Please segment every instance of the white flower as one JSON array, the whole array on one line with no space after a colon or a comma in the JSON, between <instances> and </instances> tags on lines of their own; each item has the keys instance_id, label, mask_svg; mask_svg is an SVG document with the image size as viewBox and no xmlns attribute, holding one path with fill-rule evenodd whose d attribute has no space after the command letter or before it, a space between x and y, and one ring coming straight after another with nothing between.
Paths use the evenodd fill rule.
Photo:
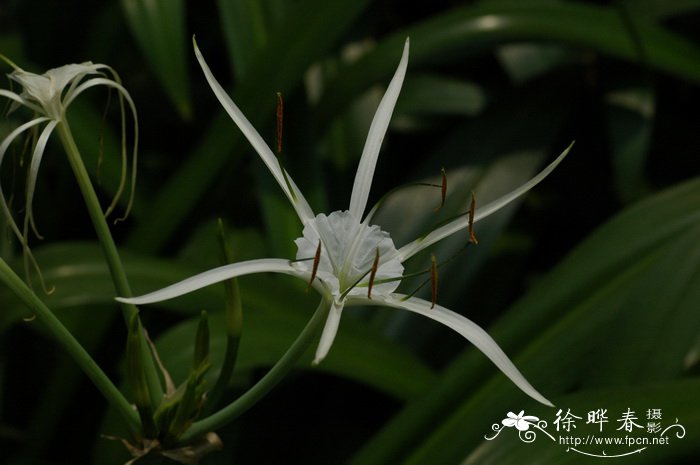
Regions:
<instances>
[{"instance_id":1,"label":"white flower","mask_svg":"<svg viewBox=\"0 0 700 465\"><path fill-rule=\"evenodd\" d=\"M25 203L25 215L22 231L18 226L11 214L4 193L0 187L0 207L10 226L22 245L27 255L31 257L27 243L29 226L39 236L36 230L32 209L32 204L38 172L48 140L54 130L59 130L63 139L70 134L66 117L66 111L76 97L86 90L96 86L103 86L117 90L122 116L122 178L114 199L106 211L106 216L114 209L126 186L126 159L127 155L125 143L124 110L123 100L126 100L134 118L134 139L132 177L132 199L135 174L137 134L136 112L134 104L128 92L121 84L115 71L107 65L88 62L77 64L70 64L49 70L41 75L25 71L0 54L0 57L15 69L7 76L21 87L20 94L0 88L0 96L5 97L12 101L11 111L23 106L35 115L32 119L13 130L0 144L0 167L10 146L22 134L45 124L33 147L27 180ZM131 204L130 199L127 214Z\"/></svg>"},{"instance_id":2,"label":"white flower","mask_svg":"<svg viewBox=\"0 0 700 465\"><path fill-rule=\"evenodd\" d=\"M539 418L535 416L524 415L524 410L521 410L517 415L512 412L507 412L507 418L502 420L502 424L507 427L515 427L520 431L528 431L530 424L536 424L539 420Z\"/></svg>"},{"instance_id":3,"label":"white flower","mask_svg":"<svg viewBox=\"0 0 700 465\"><path fill-rule=\"evenodd\" d=\"M296 260L276 259L259 259L224 266L210 270L158 291L139 297L119 300L130 303L143 304L170 299L223 280L254 273L269 272L288 274L307 281L332 304L316 353L315 362L320 362L328 353L337 331L343 309L355 305L378 305L407 310L422 315L446 325L468 339L529 396L547 405L552 404L534 389L490 336L472 321L439 305L395 292L401 280L404 269L402 263L420 251L440 240L469 226L470 218L463 216L400 248L396 247L389 234L370 222L375 209L363 218L381 143L388 126L407 68L409 43L406 39L402 58L373 119L357 171L348 210L315 215L307 201L258 133L215 79L196 45L195 53L210 85L222 105L247 138L267 166L296 211L303 225L303 235L295 241L298 248ZM477 221L496 211L531 188L547 176L565 156L566 152L529 182L503 197L474 211L472 220Z\"/></svg>"}]
</instances>

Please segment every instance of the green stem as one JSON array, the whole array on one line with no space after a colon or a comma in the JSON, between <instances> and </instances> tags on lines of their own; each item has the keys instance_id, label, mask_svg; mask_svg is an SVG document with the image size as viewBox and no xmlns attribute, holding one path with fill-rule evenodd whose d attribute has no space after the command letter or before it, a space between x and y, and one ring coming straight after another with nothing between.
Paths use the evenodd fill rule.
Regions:
<instances>
[{"instance_id":1,"label":"green stem","mask_svg":"<svg viewBox=\"0 0 700 465\"><path fill-rule=\"evenodd\" d=\"M131 290L122 263L98 198L84 164L78 148L74 140L67 121L65 119L56 127L79 186L89 214L97 235L117 293L121 297L132 297ZM120 303L127 327L132 316L139 311L133 304Z\"/></svg>"},{"instance_id":2,"label":"green stem","mask_svg":"<svg viewBox=\"0 0 700 465\"><path fill-rule=\"evenodd\" d=\"M140 429L140 423L137 413L121 393L87 352L51 311L10 267L4 260L0 257L0 280L10 288L46 327L52 336L56 339L91 380L106 399L123 417L132 431L137 433Z\"/></svg>"},{"instance_id":3,"label":"green stem","mask_svg":"<svg viewBox=\"0 0 700 465\"><path fill-rule=\"evenodd\" d=\"M117 294L122 297L131 297L132 294L124 268L101 206L78 148L73 137L67 120L64 118L57 126L58 133L85 202L86 207L102 249ZM163 393L159 375L148 345L144 339L142 346L147 378L154 408L160 404ZM132 317L139 314L137 307L132 304L120 303L122 312L127 328Z\"/></svg>"},{"instance_id":4,"label":"green stem","mask_svg":"<svg viewBox=\"0 0 700 465\"><path fill-rule=\"evenodd\" d=\"M267 373L261 380L239 398L227 406L208 417L194 423L180 438L181 443L187 443L196 439L211 431L216 430L236 419L271 391L293 368L298 360L306 351L317 335L326 319L330 308L330 302L324 298L320 303L311 319L287 351L280 359Z\"/></svg>"},{"instance_id":5,"label":"green stem","mask_svg":"<svg viewBox=\"0 0 700 465\"><path fill-rule=\"evenodd\" d=\"M240 291L237 278L233 278L224 282L225 288L225 310L227 339L224 360L217 381L208 395L207 401L208 407L203 411L207 414L214 412L229 384L234 371L242 333L243 318ZM226 238L223 222L219 218L218 223L218 237L222 251L222 264L225 265L234 262L233 252Z\"/></svg>"}]
</instances>

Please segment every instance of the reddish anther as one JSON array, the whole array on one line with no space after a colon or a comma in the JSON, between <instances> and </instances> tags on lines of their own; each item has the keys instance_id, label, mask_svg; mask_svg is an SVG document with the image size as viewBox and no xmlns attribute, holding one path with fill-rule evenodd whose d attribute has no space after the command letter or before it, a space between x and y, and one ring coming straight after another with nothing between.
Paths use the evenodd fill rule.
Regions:
<instances>
[{"instance_id":1,"label":"reddish anther","mask_svg":"<svg viewBox=\"0 0 700 465\"><path fill-rule=\"evenodd\" d=\"M469 233L469 242L471 243L478 244L478 241L475 235L473 225L474 224L475 206L476 203L474 194L472 191L469 213L468 229Z\"/></svg>"}]
</instances>

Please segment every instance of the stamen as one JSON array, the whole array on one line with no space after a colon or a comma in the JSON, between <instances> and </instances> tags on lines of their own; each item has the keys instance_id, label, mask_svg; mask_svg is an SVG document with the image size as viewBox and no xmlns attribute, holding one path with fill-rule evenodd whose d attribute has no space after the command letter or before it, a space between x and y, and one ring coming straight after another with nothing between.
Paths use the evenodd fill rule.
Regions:
<instances>
[{"instance_id":1,"label":"stamen","mask_svg":"<svg viewBox=\"0 0 700 465\"><path fill-rule=\"evenodd\" d=\"M370 274L369 280L368 293L368 299L371 299L371 294L376 274L378 268L379 260L379 250L377 247L374 260Z\"/></svg>"},{"instance_id":2,"label":"stamen","mask_svg":"<svg viewBox=\"0 0 700 465\"><path fill-rule=\"evenodd\" d=\"M432 293L432 302L431 309L435 308L437 297L438 276L437 271L437 264L435 255L433 254L431 257L431 271Z\"/></svg>"},{"instance_id":3,"label":"stamen","mask_svg":"<svg viewBox=\"0 0 700 465\"><path fill-rule=\"evenodd\" d=\"M312 270L312 274L310 280L306 289L306 292L308 292L312 285L317 273L319 264L320 263L321 249L322 244L320 239L315 253L313 265Z\"/></svg>"},{"instance_id":4,"label":"stamen","mask_svg":"<svg viewBox=\"0 0 700 465\"><path fill-rule=\"evenodd\" d=\"M297 202L297 197L290 181L286 170L283 165L280 157L282 150L283 113L283 101L281 92L276 92L277 100L276 116L277 128L277 160L285 182L289 194L294 202Z\"/></svg>"},{"instance_id":5,"label":"stamen","mask_svg":"<svg viewBox=\"0 0 700 465\"><path fill-rule=\"evenodd\" d=\"M439 206L434 209L434 213L440 211L443 207L445 203L447 188L447 178L446 173L444 168L442 168L441 171L442 176L441 193L441 202Z\"/></svg>"},{"instance_id":6,"label":"stamen","mask_svg":"<svg viewBox=\"0 0 700 465\"><path fill-rule=\"evenodd\" d=\"M468 228L469 234L469 242L474 244L478 244L478 241L475 235L473 225L474 221L475 207L475 196L473 191L471 195L471 200L469 212Z\"/></svg>"},{"instance_id":7,"label":"stamen","mask_svg":"<svg viewBox=\"0 0 700 465\"><path fill-rule=\"evenodd\" d=\"M277 129L277 155L281 154L282 150L282 142L283 120L283 101L281 92L277 92L277 107L276 111Z\"/></svg>"},{"instance_id":8,"label":"stamen","mask_svg":"<svg viewBox=\"0 0 700 465\"><path fill-rule=\"evenodd\" d=\"M442 171L443 175L442 184L435 184L427 182L412 182L395 187L382 196L372 208L365 218L363 223L369 223L375 215L384 204L385 201L394 194L403 189L410 187L422 186L423 187L439 187L442 191L442 202L439 207L434 208L436 212L444 205L447 192L447 176L443 167Z\"/></svg>"}]
</instances>

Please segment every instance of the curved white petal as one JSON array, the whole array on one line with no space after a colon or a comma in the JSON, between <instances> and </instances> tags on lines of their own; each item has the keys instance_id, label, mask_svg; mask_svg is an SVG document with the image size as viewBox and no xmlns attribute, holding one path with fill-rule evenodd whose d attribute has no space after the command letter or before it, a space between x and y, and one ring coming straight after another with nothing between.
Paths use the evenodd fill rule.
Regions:
<instances>
[{"instance_id":1,"label":"curved white petal","mask_svg":"<svg viewBox=\"0 0 700 465\"><path fill-rule=\"evenodd\" d=\"M473 221L476 222L494 213L502 208L537 185L549 175L568 154L573 145L573 141L556 159L543 170L527 182L514 190L496 200L476 209ZM425 236L407 244L400 248L398 252L398 259L402 262L406 260L422 250L439 241L459 231L468 227L469 220L467 215L463 215L458 218L434 230Z\"/></svg>"},{"instance_id":2,"label":"curved white petal","mask_svg":"<svg viewBox=\"0 0 700 465\"><path fill-rule=\"evenodd\" d=\"M24 233L26 237L30 223L36 235L40 237L34 221L32 204L34 195L39 168L42 160L46 145L51 134L59 121L53 120L48 123L37 140L32 156L27 181L25 205L25 214Z\"/></svg>"},{"instance_id":3,"label":"curved white petal","mask_svg":"<svg viewBox=\"0 0 700 465\"><path fill-rule=\"evenodd\" d=\"M91 62L87 62L77 65L83 68L80 70L72 77L67 73L63 76L59 77L63 82L61 86L63 89L70 81L70 86L67 90L63 90L65 98L68 98L73 93L75 89L80 83L80 82L85 76L98 74L104 76L105 74L100 70L108 70L114 77L117 83L121 84L118 75L110 66L103 64L95 64ZM59 78L56 78L57 83Z\"/></svg>"},{"instance_id":4,"label":"curved white petal","mask_svg":"<svg viewBox=\"0 0 700 465\"><path fill-rule=\"evenodd\" d=\"M195 41L194 48L196 57L212 90L225 110L236 124L264 162L290 201L297 213L302 223L314 217L313 212L308 203L289 175L285 175L294 192L289 191L283 170L278 161L261 136L244 115L216 79L204 59Z\"/></svg>"},{"instance_id":5,"label":"curved white petal","mask_svg":"<svg viewBox=\"0 0 700 465\"><path fill-rule=\"evenodd\" d=\"M328 315L315 355L314 359L312 363L315 365L321 362L325 358L328 353L336 335L339 325L344 304L333 301L332 306Z\"/></svg>"},{"instance_id":6,"label":"curved white petal","mask_svg":"<svg viewBox=\"0 0 700 465\"><path fill-rule=\"evenodd\" d=\"M485 355L525 393L534 399L548 406L554 405L539 393L525 378L489 334L475 323L461 315L438 305L431 309L431 303L415 297L402 300L406 297L398 293L387 297L379 296L370 300L364 298L364 303L368 305L383 305L396 308L401 308L430 318L447 326L460 334L472 343ZM353 296L352 303L358 302L362 299Z\"/></svg>"},{"instance_id":7,"label":"curved white petal","mask_svg":"<svg viewBox=\"0 0 700 465\"><path fill-rule=\"evenodd\" d=\"M0 167L1 167L7 150L12 142L21 134L34 126L50 120L50 118L44 117L39 117L21 125L11 132L0 144ZM14 233L23 245L26 246L22 232L19 229L12 216L0 184L0 207L7 220L10 227Z\"/></svg>"},{"instance_id":8,"label":"curved white petal","mask_svg":"<svg viewBox=\"0 0 700 465\"><path fill-rule=\"evenodd\" d=\"M115 299L120 302L139 305L163 301L178 297L210 285L229 279L245 275L268 272L287 274L304 279L310 278L308 273L293 268L288 260L282 259L258 259L222 266L209 270L157 291L141 296L129 298L119 297Z\"/></svg>"},{"instance_id":9,"label":"curved white petal","mask_svg":"<svg viewBox=\"0 0 700 465\"><path fill-rule=\"evenodd\" d=\"M41 113L41 108L37 106L33 103L20 95L13 92L2 89L0 89L0 96L3 96L13 101L13 105L10 109L10 111L17 107L21 105L27 107L36 113Z\"/></svg>"},{"instance_id":10,"label":"curved white petal","mask_svg":"<svg viewBox=\"0 0 700 465\"><path fill-rule=\"evenodd\" d=\"M83 82L74 89L66 97L63 103L65 108L67 108L77 96L89 88L102 85L113 88L126 98L135 113L135 105L128 91L119 83L110 79L102 77L95 77Z\"/></svg>"},{"instance_id":11,"label":"curved white petal","mask_svg":"<svg viewBox=\"0 0 700 465\"><path fill-rule=\"evenodd\" d=\"M378 107L371 124L358 167L353 187L349 209L356 218L361 219L366 206L379 152L404 80L408 61L409 49L409 40L407 37L399 65Z\"/></svg>"},{"instance_id":12,"label":"curved white petal","mask_svg":"<svg viewBox=\"0 0 700 465\"><path fill-rule=\"evenodd\" d=\"M122 195L126 185L127 173L127 158L126 139L125 118L123 100L126 100L133 117L134 125L133 129L132 166L129 199L123 217L128 216L132 206L135 193L138 159L138 141L139 137L138 122L138 118L135 104L127 89L117 81L101 77L97 77L88 80L73 88L66 95L64 103L64 109L68 107L76 97L86 90L93 87L101 85L115 89L120 94L120 105L122 125L121 134L122 144L121 151L122 165L120 182L116 192L112 201L106 210L105 216L107 216L113 211ZM95 65L109 70L113 75L115 79L119 79L118 74L108 66L104 65Z\"/></svg>"}]
</instances>

